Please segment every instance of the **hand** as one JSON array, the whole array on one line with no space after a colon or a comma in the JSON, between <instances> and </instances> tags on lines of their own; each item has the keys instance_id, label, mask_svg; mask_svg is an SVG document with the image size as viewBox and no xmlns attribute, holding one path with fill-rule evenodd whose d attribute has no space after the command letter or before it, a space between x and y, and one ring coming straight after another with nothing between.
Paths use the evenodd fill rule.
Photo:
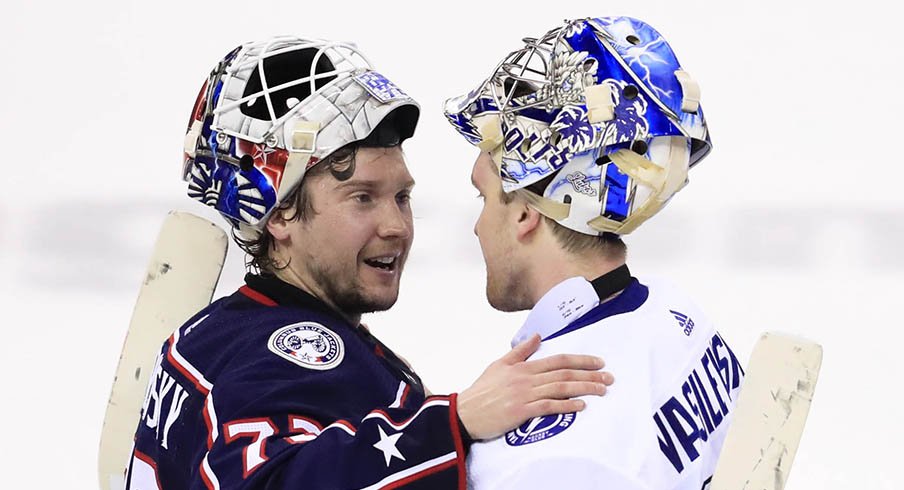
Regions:
<instances>
[{"instance_id":1,"label":"hand","mask_svg":"<svg viewBox=\"0 0 904 490\"><path fill-rule=\"evenodd\" d=\"M546 358L530 361L525 360L538 349L540 344L540 335L534 335L491 364L473 384L458 395L458 416L470 436L476 440L494 438L516 427L531 418L551 414L581 411L585 406L584 401L570 398L586 395L605 395L606 387L615 381L611 373L598 371L605 365L601 358L585 355L556 355Z\"/></svg>"}]
</instances>

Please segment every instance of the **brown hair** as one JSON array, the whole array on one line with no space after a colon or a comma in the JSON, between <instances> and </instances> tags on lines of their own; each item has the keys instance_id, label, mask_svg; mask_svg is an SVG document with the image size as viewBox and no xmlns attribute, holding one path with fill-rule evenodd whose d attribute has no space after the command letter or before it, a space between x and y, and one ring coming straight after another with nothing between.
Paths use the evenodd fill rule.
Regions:
<instances>
[{"instance_id":1,"label":"brown hair","mask_svg":"<svg viewBox=\"0 0 904 490\"><path fill-rule=\"evenodd\" d=\"M360 143L354 142L339 149L307 170L300 184L281 202L274 207L270 215L289 210L294 210L293 214L285 219L292 221L306 221L316 214L309 195L306 191L307 183L311 177L323 174L329 171L333 177L340 181L348 180L355 173L355 156ZM258 237L251 239L239 237L233 227L233 238L240 248L247 254L246 261L246 269L252 272L273 272L287 267L289 262L279 265L270 255L270 251L275 249L275 243L269 231L264 227Z\"/></svg>"}]
</instances>

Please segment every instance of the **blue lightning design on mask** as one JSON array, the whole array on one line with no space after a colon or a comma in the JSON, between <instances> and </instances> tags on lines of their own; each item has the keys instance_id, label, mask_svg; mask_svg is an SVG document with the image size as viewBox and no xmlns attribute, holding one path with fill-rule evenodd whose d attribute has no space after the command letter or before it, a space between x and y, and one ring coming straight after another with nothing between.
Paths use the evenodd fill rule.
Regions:
<instances>
[{"instance_id":1,"label":"blue lightning design on mask","mask_svg":"<svg viewBox=\"0 0 904 490\"><path fill-rule=\"evenodd\" d=\"M641 46L636 46L626 49L624 58L631 68L637 73L647 86L651 88L658 97L668 99L672 97L673 92L659 87L652 79L652 72L651 65L658 64L669 66L669 62L665 59L657 52L657 48L662 48L669 49L662 38L657 38Z\"/></svg>"}]
</instances>

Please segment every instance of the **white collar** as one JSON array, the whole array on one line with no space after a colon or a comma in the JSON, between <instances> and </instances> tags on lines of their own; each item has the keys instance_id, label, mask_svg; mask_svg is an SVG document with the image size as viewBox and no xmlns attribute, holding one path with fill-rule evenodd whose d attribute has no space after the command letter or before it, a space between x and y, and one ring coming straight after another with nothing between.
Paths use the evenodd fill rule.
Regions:
<instances>
[{"instance_id":1,"label":"white collar","mask_svg":"<svg viewBox=\"0 0 904 490\"><path fill-rule=\"evenodd\" d=\"M525 340L535 333L540 334L541 338L545 338L560 330L597 306L600 302L598 294L589 281L582 277L572 277L560 283L548 291L537 303L530 312L526 320L511 341L512 347Z\"/></svg>"}]
</instances>

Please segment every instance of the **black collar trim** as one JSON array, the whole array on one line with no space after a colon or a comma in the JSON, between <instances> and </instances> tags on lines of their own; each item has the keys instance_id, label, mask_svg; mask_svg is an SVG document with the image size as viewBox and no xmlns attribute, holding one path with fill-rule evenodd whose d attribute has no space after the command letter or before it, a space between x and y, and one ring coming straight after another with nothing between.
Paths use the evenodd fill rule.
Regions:
<instances>
[{"instance_id":1,"label":"black collar trim","mask_svg":"<svg viewBox=\"0 0 904 490\"><path fill-rule=\"evenodd\" d=\"M625 263L619 267L591 281L592 285L600 299L602 301L616 293L625 289L631 282L632 278L629 269Z\"/></svg>"}]
</instances>

